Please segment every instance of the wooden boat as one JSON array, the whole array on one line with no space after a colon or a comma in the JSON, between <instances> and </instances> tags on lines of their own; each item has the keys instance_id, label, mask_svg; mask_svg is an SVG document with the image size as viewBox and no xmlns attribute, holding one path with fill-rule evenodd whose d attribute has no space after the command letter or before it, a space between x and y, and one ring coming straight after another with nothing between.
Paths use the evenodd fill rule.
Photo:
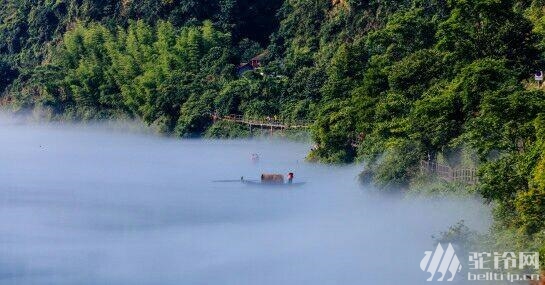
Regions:
<instances>
[{"instance_id":1,"label":"wooden boat","mask_svg":"<svg viewBox=\"0 0 545 285\"><path fill-rule=\"evenodd\" d=\"M242 179L241 182L246 185L252 186L269 187L298 187L306 184L306 182L301 182L283 183L285 182L279 183L271 183L258 181L252 180L246 180Z\"/></svg>"}]
</instances>

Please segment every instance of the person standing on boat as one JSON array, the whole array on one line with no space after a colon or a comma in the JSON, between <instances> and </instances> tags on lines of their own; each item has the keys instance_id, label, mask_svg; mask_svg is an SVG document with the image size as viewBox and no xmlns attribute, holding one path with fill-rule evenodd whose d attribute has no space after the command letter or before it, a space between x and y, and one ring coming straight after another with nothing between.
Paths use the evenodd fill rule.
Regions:
<instances>
[{"instance_id":1,"label":"person standing on boat","mask_svg":"<svg viewBox=\"0 0 545 285\"><path fill-rule=\"evenodd\" d=\"M289 172L287 176L288 180L288 182L290 185L293 181L294 175L294 173L290 172L290 174Z\"/></svg>"}]
</instances>

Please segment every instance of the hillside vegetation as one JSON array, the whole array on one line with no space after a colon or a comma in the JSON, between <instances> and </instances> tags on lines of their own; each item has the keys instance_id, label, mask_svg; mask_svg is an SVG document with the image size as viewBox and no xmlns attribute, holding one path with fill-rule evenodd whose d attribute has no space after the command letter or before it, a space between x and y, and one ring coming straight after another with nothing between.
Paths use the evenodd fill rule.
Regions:
<instances>
[{"instance_id":1,"label":"hillside vegetation","mask_svg":"<svg viewBox=\"0 0 545 285\"><path fill-rule=\"evenodd\" d=\"M545 234L545 94L533 80L534 71L545 69L545 2L538 0L411 0L393 1L321 0L205 0L134 0L130 1L98 0L5 0L0 11L0 103L17 112L36 108L49 119L93 120L124 117L140 119L165 133L183 137L204 135L212 126L211 113L221 115L236 114L252 117L276 116L286 121L313 120L312 135L316 145L309 157L322 162L345 163L361 160L368 162L371 179L381 187L406 186L415 175L418 162L423 159L434 161L439 157L460 151L472 153L471 163L479 168L478 192L488 201L496 204L497 230L512 234L534 246L544 245ZM261 67L242 73L237 66L260 54ZM212 133L222 134L216 125Z\"/></svg>"}]
</instances>

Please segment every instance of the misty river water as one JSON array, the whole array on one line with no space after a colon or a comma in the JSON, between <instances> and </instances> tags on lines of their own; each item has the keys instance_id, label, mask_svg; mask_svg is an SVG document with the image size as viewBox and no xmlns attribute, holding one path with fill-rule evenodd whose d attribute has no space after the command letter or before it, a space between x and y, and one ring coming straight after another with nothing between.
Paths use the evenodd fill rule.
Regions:
<instances>
[{"instance_id":1,"label":"misty river water","mask_svg":"<svg viewBox=\"0 0 545 285\"><path fill-rule=\"evenodd\" d=\"M485 230L489 223L489 210L478 201L469 199L403 199L397 196L380 194L359 185L356 176L361 167L335 167L305 163L304 158L309 145L278 140L178 140L131 132L107 130L99 126L88 127L54 124L22 124L0 117L0 284L256 284L424 284L428 275L420 270L419 265L425 251L435 249L432 237L462 219L473 229ZM286 173L295 172L295 181L308 181L303 187L286 189L247 186L240 183L217 183L212 180L256 178L263 172ZM260 163L250 161L251 153L260 153Z\"/></svg>"}]
</instances>

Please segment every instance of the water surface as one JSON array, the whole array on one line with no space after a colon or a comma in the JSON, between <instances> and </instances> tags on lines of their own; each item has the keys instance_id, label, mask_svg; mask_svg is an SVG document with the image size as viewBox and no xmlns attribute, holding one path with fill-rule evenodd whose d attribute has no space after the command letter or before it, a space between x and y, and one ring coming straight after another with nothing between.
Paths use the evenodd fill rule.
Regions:
<instances>
[{"instance_id":1,"label":"water surface","mask_svg":"<svg viewBox=\"0 0 545 285\"><path fill-rule=\"evenodd\" d=\"M488 212L478 201L466 200L433 201L380 195L359 186L355 178L360 167L331 167L308 164L303 161L309 145L275 140L224 141L176 140L125 132L108 131L100 127L82 127L67 125L39 125L17 124L5 118L0 119L0 284L316 284L396 284L402 279L404 284L425 284L426 274L420 271L419 265L425 251L434 249L432 236L463 218L471 228L482 229L488 225ZM307 181L306 186L296 189L254 188L237 183L214 183L212 180L256 178L263 172L287 173L295 171L296 181ZM251 153L260 153L260 163L250 161Z\"/></svg>"}]
</instances>

